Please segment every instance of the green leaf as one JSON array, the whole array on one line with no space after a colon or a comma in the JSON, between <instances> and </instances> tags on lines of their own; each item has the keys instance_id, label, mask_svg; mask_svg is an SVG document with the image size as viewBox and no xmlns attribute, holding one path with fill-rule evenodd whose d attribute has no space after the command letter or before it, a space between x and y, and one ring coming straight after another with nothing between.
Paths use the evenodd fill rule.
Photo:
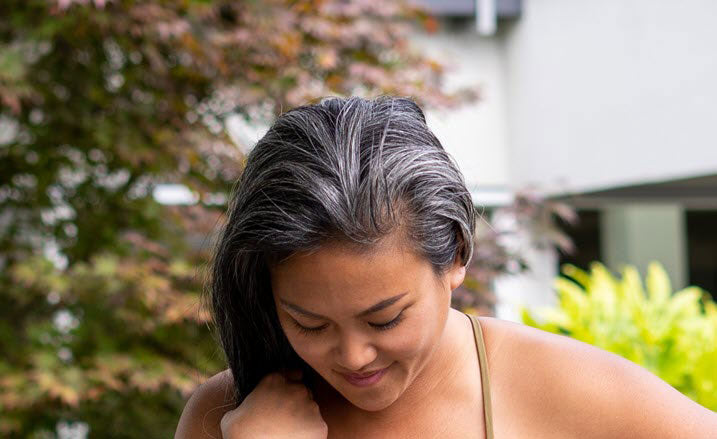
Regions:
<instances>
[{"instance_id":1,"label":"green leaf","mask_svg":"<svg viewBox=\"0 0 717 439\"><path fill-rule=\"evenodd\" d=\"M717 368L717 306L704 291L696 287L688 287L672 295L668 276L659 263L650 264L646 281L648 292L646 296L636 267L628 266L623 269L621 279L617 279L601 264L593 262L589 274L571 266L563 266L563 273L581 284L562 277L554 280L559 299L557 307L542 308L536 311L540 322L526 309L520 310L523 323L548 331L567 335L620 355L645 367L697 402L713 410L717 409L717 377L714 373Z\"/></svg>"},{"instance_id":2,"label":"green leaf","mask_svg":"<svg viewBox=\"0 0 717 439\"><path fill-rule=\"evenodd\" d=\"M668 276L662 265L656 262L651 262L648 266L648 272L646 282L649 296L651 301L658 304L664 303L669 297L671 290L671 284Z\"/></svg>"}]
</instances>

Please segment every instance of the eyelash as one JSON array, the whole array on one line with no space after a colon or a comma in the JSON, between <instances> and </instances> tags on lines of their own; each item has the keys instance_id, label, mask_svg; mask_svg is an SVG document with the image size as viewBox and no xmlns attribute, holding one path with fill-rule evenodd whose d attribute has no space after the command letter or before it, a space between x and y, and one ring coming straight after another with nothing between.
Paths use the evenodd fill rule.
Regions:
<instances>
[{"instance_id":1,"label":"eyelash","mask_svg":"<svg viewBox=\"0 0 717 439\"><path fill-rule=\"evenodd\" d=\"M386 323L382 324L375 324L369 323L370 326L379 331L383 331L391 329L395 327L402 321L403 317L403 311L401 311L394 319ZM324 330L328 325L324 325L317 327L312 328L308 327L304 327L294 320L292 318L292 321L299 331L304 334L317 334Z\"/></svg>"},{"instance_id":2,"label":"eyelash","mask_svg":"<svg viewBox=\"0 0 717 439\"><path fill-rule=\"evenodd\" d=\"M380 331L383 331L391 329L395 327L400 323L403 318L403 311L401 311L394 319L386 323L382 324L375 324L369 323L370 326Z\"/></svg>"}]
</instances>

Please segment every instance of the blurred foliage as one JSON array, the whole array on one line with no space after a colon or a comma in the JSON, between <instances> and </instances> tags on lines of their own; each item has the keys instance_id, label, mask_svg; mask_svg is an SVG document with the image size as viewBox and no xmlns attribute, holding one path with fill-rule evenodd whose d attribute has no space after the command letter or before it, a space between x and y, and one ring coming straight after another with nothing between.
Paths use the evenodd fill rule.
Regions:
<instances>
[{"instance_id":1,"label":"blurred foliage","mask_svg":"<svg viewBox=\"0 0 717 439\"><path fill-rule=\"evenodd\" d=\"M223 362L204 325L209 317L196 306L201 285L191 262L162 252L156 254L143 249L122 258L110 253L97 254L88 262L78 262L62 272L44 258L31 258L13 265L8 272L9 282L0 298L3 310L13 310L14 316L2 320L0 331L4 354L0 362L0 404L2 411L0 426L6 433L14 428L25 434L44 428L53 431L58 418L90 422L92 435L96 437L113 437L117 436L168 437L173 429L185 396L201 381L209 377L202 370L220 370Z\"/></svg>"},{"instance_id":2,"label":"blurred foliage","mask_svg":"<svg viewBox=\"0 0 717 439\"><path fill-rule=\"evenodd\" d=\"M464 283L453 292L452 299L454 307L473 314L494 316L495 312L496 297L493 291L494 280L500 275L509 274L519 274L531 268L524 255L526 246L542 249L548 248L571 254L574 250L573 242L561 226L575 224L578 220L578 215L572 207L562 202L548 199L535 188L525 188L516 193L510 204L494 210L489 218L479 218L474 237L474 255L467 269ZM506 227L504 223L507 218L510 225Z\"/></svg>"},{"instance_id":3,"label":"blurred foliage","mask_svg":"<svg viewBox=\"0 0 717 439\"><path fill-rule=\"evenodd\" d=\"M696 287L688 287L673 294L669 278L661 265L653 262L649 265L646 280L646 292L637 269L629 265L624 268L621 279L615 278L602 264L594 263L589 273L567 264L562 271L565 276L555 280L559 300L557 307L537 309L534 317L527 309L523 309L523 322L536 328L568 336L612 352L643 366L695 401L712 410L717 409L717 306L708 293Z\"/></svg>"},{"instance_id":4,"label":"blurred foliage","mask_svg":"<svg viewBox=\"0 0 717 439\"><path fill-rule=\"evenodd\" d=\"M223 2L201 0L153 1L47 0L7 0L0 3L0 110L0 201L3 205L0 244L11 261L43 244L43 238L50 235L70 262L85 260L98 251L115 248L119 234L128 229L138 229L154 239L160 232L164 215L154 204L150 192L154 182L186 184L203 200L213 199L214 191L225 192L239 172L241 156L224 131L225 118L237 114L249 121L267 120L286 109L324 95L388 93L413 96L423 104L449 106L475 96L469 89L446 95L440 88L443 70L439 64L416 53L406 42L411 23L420 23L426 16L400 2L271 0Z\"/></svg>"},{"instance_id":5,"label":"blurred foliage","mask_svg":"<svg viewBox=\"0 0 717 439\"><path fill-rule=\"evenodd\" d=\"M433 29L436 22L423 12L400 1L284 0L240 1L178 0L5 0L0 3L0 352L0 437L52 437L76 421L88 424L90 437L171 437L188 394L198 383L225 366L198 299L212 233L222 223L227 195L242 166L243 156L225 132L226 118L237 115L250 124L265 124L282 111L323 95L374 95L382 93L411 96L427 107L448 107L476 97L473 89L442 91L443 66L417 52L407 42L415 26ZM152 192L157 183L179 183L191 189L199 201L191 206L165 206L156 202Z\"/></svg>"}]
</instances>

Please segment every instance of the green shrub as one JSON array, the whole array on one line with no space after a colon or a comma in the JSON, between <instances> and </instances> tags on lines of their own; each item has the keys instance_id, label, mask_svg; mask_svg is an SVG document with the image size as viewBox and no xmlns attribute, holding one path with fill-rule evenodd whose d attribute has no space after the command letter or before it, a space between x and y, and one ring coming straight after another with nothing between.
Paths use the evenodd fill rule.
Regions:
<instances>
[{"instance_id":1,"label":"green shrub","mask_svg":"<svg viewBox=\"0 0 717 439\"><path fill-rule=\"evenodd\" d=\"M556 279L555 284L559 301L557 306L540 308L532 314L525 308L521 310L523 323L550 332L566 335L614 353L643 366L695 401L712 410L717 410L717 322L717 305L706 292L696 287L688 287L673 294L669 278L661 265L655 262L649 265L646 280L646 292L636 267L627 266L623 271L621 279L617 278L601 263L593 263L589 273L569 264L562 268L563 277Z\"/></svg>"}]
</instances>

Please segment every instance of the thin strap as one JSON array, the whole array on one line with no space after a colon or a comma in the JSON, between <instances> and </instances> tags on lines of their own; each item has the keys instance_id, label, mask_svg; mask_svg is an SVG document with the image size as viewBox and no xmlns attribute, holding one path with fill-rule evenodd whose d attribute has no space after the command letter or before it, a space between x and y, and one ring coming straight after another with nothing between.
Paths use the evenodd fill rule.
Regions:
<instances>
[{"instance_id":1,"label":"thin strap","mask_svg":"<svg viewBox=\"0 0 717 439\"><path fill-rule=\"evenodd\" d=\"M481 326L479 321L475 316L468 314L470 320L473 328L476 347L478 351L478 356L479 360L481 380L483 393L484 413L485 421L486 439L493 439L492 410L490 390L486 352Z\"/></svg>"}]
</instances>

